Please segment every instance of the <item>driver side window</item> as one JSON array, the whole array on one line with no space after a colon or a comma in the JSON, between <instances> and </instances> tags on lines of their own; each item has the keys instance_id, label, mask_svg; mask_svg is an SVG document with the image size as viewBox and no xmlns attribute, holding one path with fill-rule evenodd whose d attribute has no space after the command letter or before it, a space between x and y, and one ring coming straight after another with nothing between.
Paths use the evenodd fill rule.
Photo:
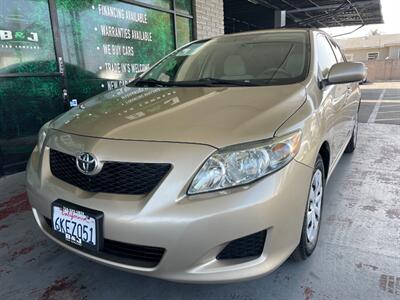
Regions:
<instances>
[{"instance_id":1,"label":"driver side window","mask_svg":"<svg viewBox=\"0 0 400 300\"><path fill-rule=\"evenodd\" d=\"M319 34L318 36L317 34L317 57L319 69L319 71L322 77L322 79L326 79L332 66L337 63L336 57L334 53L330 44L325 36Z\"/></svg>"}]
</instances>

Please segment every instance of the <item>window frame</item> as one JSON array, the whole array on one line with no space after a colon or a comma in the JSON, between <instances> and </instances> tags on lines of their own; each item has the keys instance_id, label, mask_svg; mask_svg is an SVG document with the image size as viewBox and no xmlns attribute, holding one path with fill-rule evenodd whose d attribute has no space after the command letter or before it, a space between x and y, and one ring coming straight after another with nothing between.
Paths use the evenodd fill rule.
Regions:
<instances>
[{"instance_id":1,"label":"window frame","mask_svg":"<svg viewBox=\"0 0 400 300\"><path fill-rule=\"evenodd\" d=\"M192 31L191 33L193 40L197 40L195 24L197 23L196 17L195 6L195 0L191 0L192 14L186 14L181 12L177 10L176 0L169 0L172 4L172 8L168 9L142 2L139 0L118 0L118 1L127 3L135 5L146 8L152 9L163 12L169 13L173 15L173 25L175 49L179 48L178 47L177 24L177 16L182 17L188 19L192 21Z\"/></svg>"},{"instance_id":2,"label":"window frame","mask_svg":"<svg viewBox=\"0 0 400 300\"><path fill-rule=\"evenodd\" d=\"M372 52L367 52L367 61L374 61L379 60L380 54L380 52L379 51L376 51ZM376 58L372 59L370 59L370 54L376 54Z\"/></svg>"},{"instance_id":3,"label":"window frame","mask_svg":"<svg viewBox=\"0 0 400 300\"><path fill-rule=\"evenodd\" d=\"M47 0L49 16L50 18L50 23L53 39L53 44L56 64L57 64L57 72L40 72L34 73L26 72L16 73L18 72L10 73L0 73L0 78L5 78L28 77L58 77L64 75L63 68L62 61L60 63L60 56L62 58L62 54L61 43L59 43L60 39L59 35L57 35L58 30L55 30L55 26L57 26L54 19L55 7L55 0Z\"/></svg>"},{"instance_id":4,"label":"window frame","mask_svg":"<svg viewBox=\"0 0 400 300\"><path fill-rule=\"evenodd\" d=\"M318 74L319 81L323 81L326 80L329 74L329 71L328 73L325 79L320 69L319 63L319 55L318 38L320 37L325 39L330 47L330 49L334 58L335 58L336 63L338 63L338 60L334 51L332 47L331 41L331 38L325 34L321 33L323 32L318 32L316 36L315 45L316 49L316 53L315 57L317 58L317 62ZM331 68L334 64L330 67Z\"/></svg>"},{"instance_id":5,"label":"window frame","mask_svg":"<svg viewBox=\"0 0 400 300\"><path fill-rule=\"evenodd\" d=\"M339 59L336 54L337 54L335 50L335 48L337 49L341 56L341 60L342 58L343 62L347 62L347 59L339 45L331 38L328 38L329 41L331 45L331 47L336 57L337 63L339 63Z\"/></svg>"},{"instance_id":6,"label":"window frame","mask_svg":"<svg viewBox=\"0 0 400 300\"><path fill-rule=\"evenodd\" d=\"M53 37L54 49L58 71L57 72L35 73L4 73L0 74L0 78L25 77L52 77L63 76L66 83L66 79L64 75L64 58L62 49L58 18L57 13L56 0L48 0L49 13L51 22L51 28ZM196 24L197 22L196 17L195 4L196 0L190 0L192 8L191 7L192 14L186 14L176 10L176 0L170 0L172 5L171 9L168 9L142 2L139 0L117 0L117 1L126 3L171 14L173 17L173 34L175 50L178 49L177 16L188 19L192 22L191 35L193 41L197 39L196 31L197 32Z\"/></svg>"}]
</instances>

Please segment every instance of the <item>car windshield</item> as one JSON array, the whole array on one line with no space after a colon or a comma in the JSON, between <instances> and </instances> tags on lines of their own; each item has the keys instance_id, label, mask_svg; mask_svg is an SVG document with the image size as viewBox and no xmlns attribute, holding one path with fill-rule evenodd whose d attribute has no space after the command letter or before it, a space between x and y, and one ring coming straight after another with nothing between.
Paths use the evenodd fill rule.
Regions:
<instances>
[{"instance_id":1,"label":"car windshield","mask_svg":"<svg viewBox=\"0 0 400 300\"><path fill-rule=\"evenodd\" d=\"M132 83L130 85L143 86L229 86L287 84L297 82L305 78L308 68L308 36L306 32L276 32L272 33L261 33L226 36L209 40L194 42L174 52Z\"/></svg>"}]
</instances>

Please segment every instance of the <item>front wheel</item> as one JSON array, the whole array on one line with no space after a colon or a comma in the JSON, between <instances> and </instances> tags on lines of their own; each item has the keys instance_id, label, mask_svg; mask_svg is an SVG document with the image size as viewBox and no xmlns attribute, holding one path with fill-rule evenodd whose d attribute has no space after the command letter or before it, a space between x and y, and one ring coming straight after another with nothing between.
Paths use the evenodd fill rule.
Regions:
<instances>
[{"instance_id":1,"label":"front wheel","mask_svg":"<svg viewBox=\"0 0 400 300\"><path fill-rule=\"evenodd\" d=\"M292 258L296 261L305 260L312 254L317 244L321 221L323 199L325 183L324 166L322 158L319 154L318 156L311 181L309 192L303 223L300 243L293 253Z\"/></svg>"}]
</instances>

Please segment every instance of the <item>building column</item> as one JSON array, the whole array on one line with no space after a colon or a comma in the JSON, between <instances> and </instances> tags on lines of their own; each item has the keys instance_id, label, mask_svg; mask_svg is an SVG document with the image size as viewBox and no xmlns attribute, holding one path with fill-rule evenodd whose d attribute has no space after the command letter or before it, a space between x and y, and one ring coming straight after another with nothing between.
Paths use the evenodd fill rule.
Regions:
<instances>
[{"instance_id":1,"label":"building column","mask_svg":"<svg viewBox=\"0 0 400 300\"><path fill-rule=\"evenodd\" d=\"M274 13L274 28L282 28L286 26L286 11L282 10L275 10Z\"/></svg>"},{"instance_id":2,"label":"building column","mask_svg":"<svg viewBox=\"0 0 400 300\"><path fill-rule=\"evenodd\" d=\"M197 39L202 39L220 35L224 34L224 9L223 0L194 0L194 11L196 19L195 30L197 34Z\"/></svg>"}]
</instances>

